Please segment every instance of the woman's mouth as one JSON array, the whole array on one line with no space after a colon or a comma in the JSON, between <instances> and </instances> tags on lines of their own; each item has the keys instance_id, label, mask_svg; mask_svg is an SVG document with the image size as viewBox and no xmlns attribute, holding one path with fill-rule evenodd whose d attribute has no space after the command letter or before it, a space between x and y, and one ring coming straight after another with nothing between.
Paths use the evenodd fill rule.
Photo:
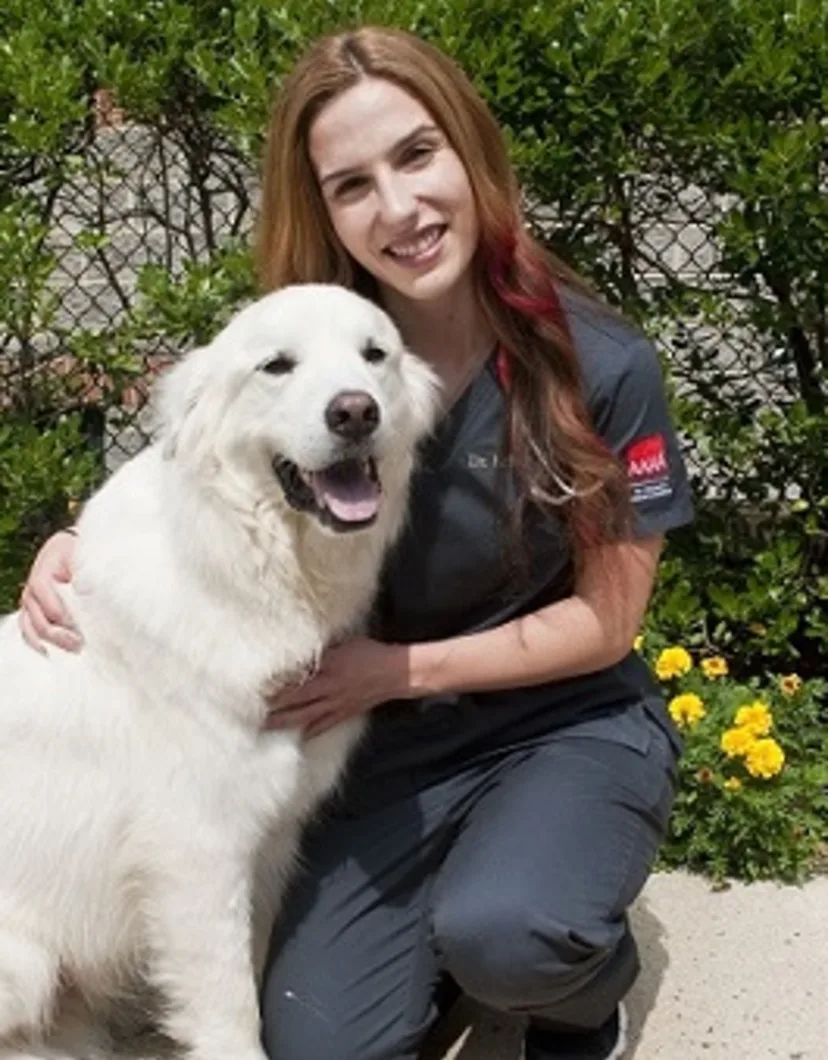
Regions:
<instances>
[{"instance_id":1,"label":"woman's mouth","mask_svg":"<svg viewBox=\"0 0 828 1060\"><path fill-rule=\"evenodd\" d=\"M397 263L402 265L419 267L426 264L430 264L439 254L443 238L448 226L444 224L436 224L427 226L411 237L390 244L384 248L384 252Z\"/></svg>"}]
</instances>

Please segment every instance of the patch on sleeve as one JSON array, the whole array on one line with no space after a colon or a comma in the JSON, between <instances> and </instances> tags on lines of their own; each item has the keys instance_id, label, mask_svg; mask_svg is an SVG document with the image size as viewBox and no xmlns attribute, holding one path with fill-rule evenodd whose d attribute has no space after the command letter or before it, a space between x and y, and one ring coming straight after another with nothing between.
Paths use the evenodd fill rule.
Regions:
<instances>
[{"instance_id":1,"label":"patch on sleeve","mask_svg":"<svg viewBox=\"0 0 828 1060\"><path fill-rule=\"evenodd\" d=\"M624 454L631 491L633 504L672 496L673 490L668 460L666 438L661 434L653 434L637 440L626 449Z\"/></svg>"}]
</instances>

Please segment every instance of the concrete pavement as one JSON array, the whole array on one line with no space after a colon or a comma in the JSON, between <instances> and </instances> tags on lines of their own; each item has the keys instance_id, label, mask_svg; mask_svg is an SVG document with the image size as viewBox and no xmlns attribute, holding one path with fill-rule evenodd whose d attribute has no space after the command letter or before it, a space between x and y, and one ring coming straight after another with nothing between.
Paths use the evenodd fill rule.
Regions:
<instances>
[{"instance_id":1,"label":"concrete pavement","mask_svg":"<svg viewBox=\"0 0 828 1060\"><path fill-rule=\"evenodd\" d=\"M632 1038L626 1060L828 1060L828 877L820 876L799 889L771 884L733 885L726 891L713 891L708 880L682 873L653 875L633 911L633 924L642 955L642 972L628 1000ZM519 1060L520 1025L517 1021L498 1018L461 1002L437 1031L422 1060Z\"/></svg>"}]
</instances>

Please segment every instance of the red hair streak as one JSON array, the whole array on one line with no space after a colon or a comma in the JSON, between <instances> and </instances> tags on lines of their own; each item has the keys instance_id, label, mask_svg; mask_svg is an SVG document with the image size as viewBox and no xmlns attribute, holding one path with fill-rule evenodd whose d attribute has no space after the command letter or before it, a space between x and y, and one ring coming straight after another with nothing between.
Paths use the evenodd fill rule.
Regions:
<instances>
[{"instance_id":1,"label":"red hair streak","mask_svg":"<svg viewBox=\"0 0 828 1060\"><path fill-rule=\"evenodd\" d=\"M570 338L569 328L553 280L530 255L522 255L521 272L528 278L530 287L539 293L527 294L516 290L510 278L518 252L518 240L513 231L495 240L487 248L486 258L488 274L495 292L504 303L526 318L550 324L559 329L566 337ZM510 389L512 380L511 355L502 345L497 351L496 364L498 380L505 392Z\"/></svg>"},{"instance_id":2,"label":"red hair streak","mask_svg":"<svg viewBox=\"0 0 828 1060\"><path fill-rule=\"evenodd\" d=\"M510 392L512 381L512 374L511 363L507 352L504 346L499 343L496 352L495 367L497 379L501 389L506 393Z\"/></svg>"}]
</instances>

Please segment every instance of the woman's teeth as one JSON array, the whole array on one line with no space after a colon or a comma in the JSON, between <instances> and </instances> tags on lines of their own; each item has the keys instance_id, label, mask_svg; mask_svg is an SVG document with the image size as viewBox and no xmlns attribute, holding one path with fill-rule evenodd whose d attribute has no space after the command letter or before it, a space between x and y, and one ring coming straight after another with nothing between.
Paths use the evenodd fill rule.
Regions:
<instances>
[{"instance_id":1,"label":"woman's teeth","mask_svg":"<svg viewBox=\"0 0 828 1060\"><path fill-rule=\"evenodd\" d=\"M417 237L404 243L391 244L387 249L393 257L409 259L416 258L422 255L432 248L440 239L444 230L444 226L432 226L425 230Z\"/></svg>"}]
</instances>

